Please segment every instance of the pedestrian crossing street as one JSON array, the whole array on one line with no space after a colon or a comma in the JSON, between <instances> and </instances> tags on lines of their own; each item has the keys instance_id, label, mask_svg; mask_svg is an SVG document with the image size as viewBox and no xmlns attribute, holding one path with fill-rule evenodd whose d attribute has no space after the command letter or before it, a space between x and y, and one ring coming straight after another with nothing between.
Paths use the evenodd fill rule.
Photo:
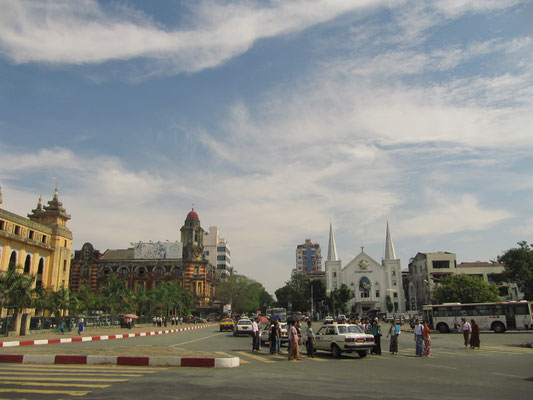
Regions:
<instances>
[{"instance_id":1,"label":"pedestrian crossing street","mask_svg":"<svg viewBox=\"0 0 533 400\"><path fill-rule=\"evenodd\" d=\"M503 346L486 346L478 350L474 350L461 348L433 348L433 353L432 358L463 357L476 357L515 356L533 356L533 351L527 348ZM344 353L340 359L334 358L329 353L320 351L316 353L315 359L306 357L305 352L302 356L303 361L315 363L334 362L352 362L355 360L363 362L376 362L398 358L416 358L414 346L413 348L400 349L399 354L395 355L391 355L385 350L381 356L369 355L361 360L355 353L348 354ZM268 349L263 351L254 353L248 350L227 352L216 352L217 356L228 357L239 357L241 365L257 363L272 364L287 361L287 353L285 352L281 355L270 355Z\"/></svg>"},{"instance_id":2,"label":"pedestrian crossing street","mask_svg":"<svg viewBox=\"0 0 533 400\"><path fill-rule=\"evenodd\" d=\"M18 398L16 399L32 398L45 400L59 399L68 396L82 397L95 390L105 389L116 383L126 382L131 379L158 372L165 368L154 368L107 366L67 365L42 365L20 364L2 364L0 368L0 400Z\"/></svg>"}]
</instances>

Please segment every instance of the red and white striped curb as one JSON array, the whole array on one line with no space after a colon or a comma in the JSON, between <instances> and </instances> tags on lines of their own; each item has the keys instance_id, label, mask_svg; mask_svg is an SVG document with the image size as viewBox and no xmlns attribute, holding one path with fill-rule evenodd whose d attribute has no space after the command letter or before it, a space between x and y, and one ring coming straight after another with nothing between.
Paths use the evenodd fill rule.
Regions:
<instances>
[{"instance_id":1,"label":"red and white striped curb","mask_svg":"<svg viewBox=\"0 0 533 400\"><path fill-rule=\"evenodd\" d=\"M223 358L198 358L190 357L186 358L168 357L138 357L95 355L33 355L29 354L23 355L6 355L0 354L0 363L46 364L74 364L97 365L105 364L110 365L135 366L201 367L224 368L233 368L239 366L240 362L239 357Z\"/></svg>"},{"instance_id":2,"label":"red and white striped curb","mask_svg":"<svg viewBox=\"0 0 533 400\"><path fill-rule=\"evenodd\" d=\"M60 338L36 340L14 341L0 342L0 347L13 347L33 345L58 344L62 343L85 342L104 340L121 339L131 338L173 333L215 326L215 324L209 324L205 325L202 325L169 330L123 334L114 335L92 336L84 336L69 338Z\"/></svg>"}]
</instances>

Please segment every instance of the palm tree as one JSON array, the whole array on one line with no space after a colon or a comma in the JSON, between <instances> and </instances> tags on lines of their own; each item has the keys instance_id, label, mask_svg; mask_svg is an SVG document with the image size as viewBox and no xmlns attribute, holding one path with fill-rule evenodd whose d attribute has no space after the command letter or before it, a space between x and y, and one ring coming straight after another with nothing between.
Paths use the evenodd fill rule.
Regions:
<instances>
[{"instance_id":1,"label":"palm tree","mask_svg":"<svg viewBox=\"0 0 533 400\"><path fill-rule=\"evenodd\" d=\"M105 284L101 289L100 293L104 300L102 305L105 311L109 313L112 316L114 316L120 312L125 311L126 305L126 287L124 281L120 280L114 275L109 275Z\"/></svg>"},{"instance_id":2,"label":"palm tree","mask_svg":"<svg viewBox=\"0 0 533 400\"><path fill-rule=\"evenodd\" d=\"M1 308L4 307L13 311L13 316L16 326L18 323L18 318L24 309L32 306L32 299L34 291L32 287L35 279L34 275L23 274L18 271L24 271L21 266L10 265L7 271L0 272L0 294Z\"/></svg>"},{"instance_id":3,"label":"palm tree","mask_svg":"<svg viewBox=\"0 0 533 400\"><path fill-rule=\"evenodd\" d=\"M72 294L72 300L76 302L78 310L84 312L86 316L90 316L92 311L98 308L99 294L92 292L89 285L85 284L86 285L81 286L80 291Z\"/></svg>"}]
</instances>

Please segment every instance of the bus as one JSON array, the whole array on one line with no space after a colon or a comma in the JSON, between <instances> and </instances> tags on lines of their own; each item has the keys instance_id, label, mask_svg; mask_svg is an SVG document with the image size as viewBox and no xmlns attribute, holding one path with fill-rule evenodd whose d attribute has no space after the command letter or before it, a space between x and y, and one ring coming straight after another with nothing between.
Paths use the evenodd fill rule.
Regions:
<instances>
[{"instance_id":1,"label":"bus","mask_svg":"<svg viewBox=\"0 0 533 400\"><path fill-rule=\"evenodd\" d=\"M287 313L285 308L270 308L266 310L266 314L268 318L273 319L271 318L278 319L281 321L285 321L287 317Z\"/></svg>"},{"instance_id":2,"label":"bus","mask_svg":"<svg viewBox=\"0 0 533 400\"><path fill-rule=\"evenodd\" d=\"M474 319L481 329L488 330L492 330L497 333L502 333L509 329L533 329L533 302L523 301L509 302L473 303L466 304L456 303L445 303L441 305L423 305L423 319L428 322L430 328L435 329L442 333L448 333L451 331L459 331L462 325L460 320L464 318L468 321Z\"/></svg>"}]
</instances>

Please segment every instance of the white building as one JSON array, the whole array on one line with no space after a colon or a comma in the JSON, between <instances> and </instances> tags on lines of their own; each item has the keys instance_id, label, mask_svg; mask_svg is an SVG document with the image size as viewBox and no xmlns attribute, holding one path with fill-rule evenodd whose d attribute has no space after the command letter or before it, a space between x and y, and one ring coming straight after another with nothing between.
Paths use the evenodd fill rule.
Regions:
<instances>
[{"instance_id":1,"label":"white building","mask_svg":"<svg viewBox=\"0 0 533 400\"><path fill-rule=\"evenodd\" d=\"M220 237L220 232L218 227L214 226L210 226L208 231L204 236L203 240L204 246L204 254L210 264L215 266L221 277L229 275L231 267L231 253L230 248L225 238Z\"/></svg>"},{"instance_id":2,"label":"white building","mask_svg":"<svg viewBox=\"0 0 533 400\"><path fill-rule=\"evenodd\" d=\"M325 264L326 274L326 288L327 294L344 284L350 288L354 296L348 304L350 310L362 316L367 315L370 311L387 312L387 296L393 305L393 312L405 312L405 303L402 285L402 280L400 260L396 256L388 225L387 223L385 246L385 256L380 264L364 252L364 247L356 257L343 267L341 261L338 257L335 242L332 225L330 223L330 230L327 260Z\"/></svg>"}]
</instances>

